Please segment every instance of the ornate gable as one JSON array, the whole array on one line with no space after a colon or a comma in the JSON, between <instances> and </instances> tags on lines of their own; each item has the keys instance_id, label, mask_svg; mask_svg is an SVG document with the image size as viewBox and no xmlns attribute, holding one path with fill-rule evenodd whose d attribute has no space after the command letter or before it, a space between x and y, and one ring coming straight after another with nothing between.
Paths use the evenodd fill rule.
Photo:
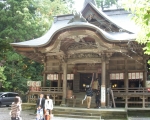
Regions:
<instances>
[{"instance_id":1,"label":"ornate gable","mask_svg":"<svg viewBox=\"0 0 150 120\"><path fill-rule=\"evenodd\" d=\"M85 19L90 23L98 27L107 32L125 32L130 33L129 31L125 30L122 28L118 26L114 23L105 15L99 10L95 7L97 6L91 5L91 3L88 3L86 7L83 9L82 14Z\"/></svg>"}]
</instances>

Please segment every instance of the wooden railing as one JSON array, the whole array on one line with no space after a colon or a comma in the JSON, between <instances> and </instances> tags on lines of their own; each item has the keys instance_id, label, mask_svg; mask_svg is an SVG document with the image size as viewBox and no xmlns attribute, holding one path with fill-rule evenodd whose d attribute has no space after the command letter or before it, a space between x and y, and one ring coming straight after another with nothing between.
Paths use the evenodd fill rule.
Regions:
<instances>
[{"instance_id":1,"label":"wooden railing","mask_svg":"<svg viewBox=\"0 0 150 120\"><path fill-rule=\"evenodd\" d=\"M118 107L141 107L146 108L144 107L149 107L150 103L150 90L149 92L147 88L127 88L129 89L123 88L115 88L111 89L113 90L113 95L115 99L114 100L117 108ZM40 93L43 93L45 95L49 94L51 95L55 105L56 102L60 103L62 100L63 88L61 87L41 87L39 91L29 91L27 95L28 95L28 102L33 103L37 102L36 101L39 97Z\"/></svg>"},{"instance_id":2,"label":"wooden railing","mask_svg":"<svg viewBox=\"0 0 150 120\"><path fill-rule=\"evenodd\" d=\"M115 103L118 104L124 104L125 107L129 107L135 105L134 107L136 106L140 106L144 108L149 106L150 104L150 91L148 91L148 88L127 88L129 89L123 88L115 88L111 89L113 90L114 97L115 99Z\"/></svg>"},{"instance_id":3,"label":"wooden railing","mask_svg":"<svg viewBox=\"0 0 150 120\"><path fill-rule=\"evenodd\" d=\"M43 93L45 95L49 94L49 96L50 94L53 100L54 104L57 102L61 102L62 98L63 88L61 87L42 87L37 91L29 91L27 92L28 100L29 103L35 103L37 99L38 99L40 94Z\"/></svg>"},{"instance_id":4,"label":"wooden railing","mask_svg":"<svg viewBox=\"0 0 150 120\"><path fill-rule=\"evenodd\" d=\"M62 87L41 87L40 91L44 92L48 92L46 91L53 93L62 93L63 89Z\"/></svg>"}]
</instances>

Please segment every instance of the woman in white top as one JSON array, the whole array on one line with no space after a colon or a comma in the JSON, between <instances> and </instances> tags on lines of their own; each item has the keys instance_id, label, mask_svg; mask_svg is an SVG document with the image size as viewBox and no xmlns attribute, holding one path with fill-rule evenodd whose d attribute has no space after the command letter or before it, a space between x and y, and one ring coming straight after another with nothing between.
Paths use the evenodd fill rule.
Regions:
<instances>
[{"instance_id":1,"label":"woman in white top","mask_svg":"<svg viewBox=\"0 0 150 120\"><path fill-rule=\"evenodd\" d=\"M46 120L50 120L50 118L46 119L47 117L46 116L50 116L52 114L53 106L53 102L51 98L50 100L50 95L47 95L46 97L45 104L45 118Z\"/></svg>"}]
</instances>

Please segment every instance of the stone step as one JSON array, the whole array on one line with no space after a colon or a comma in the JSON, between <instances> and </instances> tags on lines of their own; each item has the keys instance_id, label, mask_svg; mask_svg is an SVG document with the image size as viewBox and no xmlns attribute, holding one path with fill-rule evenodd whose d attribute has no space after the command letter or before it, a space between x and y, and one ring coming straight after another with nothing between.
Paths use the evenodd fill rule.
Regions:
<instances>
[{"instance_id":1,"label":"stone step","mask_svg":"<svg viewBox=\"0 0 150 120\"><path fill-rule=\"evenodd\" d=\"M76 108L64 107L64 108L63 110L63 106L62 108L57 108L59 109L55 108L53 111L53 112L57 117L57 115L60 116L64 117L68 116L73 117L71 116L79 118L84 118L93 116L95 118L100 119L100 115L102 119L111 119L109 120L113 119L126 120L127 120L127 112L124 110L120 111L122 110L104 109L92 109Z\"/></svg>"},{"instance_id":2,"label":"stone step","mask_svg":"<svg viewBox=\"0 0 150 120\"><path fill-rule=\"evenodd\" d=\"M135 110L128 110L128 116L131 117L138 117L136 116L140 117L144 116L145 117L150 117L150 110L136 110L136 107ZM137 115L137 113L138 113L138 114Z\"/></svg>"},{"instance_id":3,"label":"stone step","mask_svg":"<svg viewBox=\"0 0 150 120\"><path fill-rule=\"evenodd\" d=\"M59 113L54 112L55 117L56 116L63 117L68 117L66 116L77 118L89 118L87 117L93 118L91 117L99 119L101 117L103 119L120 119L120 120L124 119L122 120L126 119L126 115L119 115L121 114L117 115L110 115L109 113L105 114L93 115L95 114L91 115L88 114L87 116L85 113L80 114L82 113L79 114L75 113L70 114L66 113L62 112L64 113L60 112L57 112Z\"/></svg>"},{"instance_id":4,"label":"stone step","mask_svg":"<svg viewBox=\"0 0 150 120\"><path fill-rule=\"evenodd\" d=\"M81 111L83 112L77 111L69 111L71 112L65 111L53 110L54 113L61 114L67 114L72 115L70 114L79 115L93 116L100 116L100 113L89 112L85 112Z\"/></svg>"},{"instance_id":5,"label":"stone step","mask_svg":"<svg viewBox=\"0 0 150 120\"><path fill-rule=\"evenodd\" d=\"M85 100L82 105L82 100L84 99L79 99L79 98L75 100L75 104L74 107L78 107L85 108L87 107L87 101ZM67 100L69 101L67 105L69 107L73 107L74 101L72 100ZM91 104L91 108L95 108L96 104L95 103L95 99L92 99Z\"/></svg>"},{"instance_id":6,"label":"stone step","mask_svg":"<svg viewBox=\"0 0 150 120\"><path fill-rule=\"evenodd\" d=\"M75 118L80 118L89 119L100 120L101 117L99 116L89 116L83 115L69 114L55 114L56 117L62 117Z\"/></svg>"}]
</instances>

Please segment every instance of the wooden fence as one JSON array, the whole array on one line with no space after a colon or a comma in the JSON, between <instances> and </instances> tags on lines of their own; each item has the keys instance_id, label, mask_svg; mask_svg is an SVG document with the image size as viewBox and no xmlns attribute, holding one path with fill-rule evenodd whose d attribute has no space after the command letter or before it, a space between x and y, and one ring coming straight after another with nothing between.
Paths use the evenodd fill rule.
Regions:
<instances>
[{"instance_id":1,"label":"wooden fence","mask_svg":"<svg viewBox=\"0 0 150 120\"><path fill-rule=\"evenodd\" d=\"M127 88L129 89L123 88L115 88L111 89L113 90L114 97L115 99L115 103L121 106L121 103L123 108L123 106L126 107L142 107L144 108L149 106L150 104L150 91L148 91L148 88Z\"/></svg>"},{"instance_id":2,"label":"wooden fence","mask_svg":"<svg viewBox=\"0 0 150 120\"><path fill-rule=\"evenodd\" d=\"M116 107L144 107L142 108L149 107L150 105L150 91L148 91L148 88L127 88L129 89L123 88L113 88L112 91L113 91L114 101L116 105ZM62 100L63 88L61 87L41 87L39 91L29 91L27 95L28 95L28 102L33 103L37 102L36 101L39 97L40 93L43 93L45 95L50 94L54 102L55 105L56 103L60 104Z\"/></svg>"},{"instance_id":3,"label":"wooden fence","mask_svg":"<svg viewBox=\"0 0 150 120\"><path fill-rule=\"evenodd\" d=\"M40 94L42 93L46 96L48 94L52 97L54 104L57 102L61 102L62 101L62 97L63 89L62 87L39 87L41 88L37 91L28 91L27 94L28 98L27 98L29 103L35 103L37 99L38 99Z\"/></svg>"}]
</instances>

